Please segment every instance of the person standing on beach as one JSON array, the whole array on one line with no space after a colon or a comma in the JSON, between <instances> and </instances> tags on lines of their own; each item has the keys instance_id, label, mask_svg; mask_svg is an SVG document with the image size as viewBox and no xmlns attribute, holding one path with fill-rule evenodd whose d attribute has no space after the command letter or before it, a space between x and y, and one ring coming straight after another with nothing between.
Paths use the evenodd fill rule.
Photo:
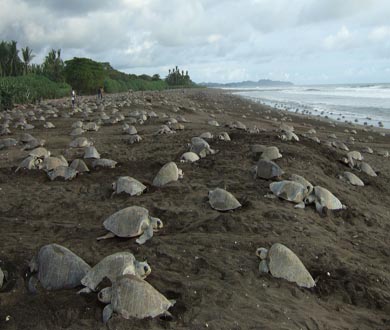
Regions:
<instances>
[{"instance_id":1,"label":"person standing on beach","mask_svg":"<svg viewBox=\"0 0 390 330\"><path fill-rule=\"evenodd\" d=\"M103 88L99 87L97 93L97 97L99 99L97 100L102 99L102 89Z\"/></svg>"},{"instance_id":2,"label":"person standing on beach","mask_svg":"<svg viewBox=\"0 0 390 330\"><path fill-rule=\"evenodd\" d=\"M72 108L74 108L75 104L75 102L76 94L74 89L73 88L71 94Z\"/></svg>"}]
</instances>

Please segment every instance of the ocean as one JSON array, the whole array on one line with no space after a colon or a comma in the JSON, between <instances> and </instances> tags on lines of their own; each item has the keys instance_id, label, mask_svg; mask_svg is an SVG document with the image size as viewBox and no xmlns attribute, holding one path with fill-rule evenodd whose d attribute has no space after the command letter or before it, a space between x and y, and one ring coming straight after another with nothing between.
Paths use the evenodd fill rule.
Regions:
<instances>
[{"instance_id":1,"label":"ocean","mask_svg":"<svg viewBox=\"0 0 390 330\"><path fill-rule=\"evenodd\" d=\"M351 84L347 85L323 85L301 86L275 87L251 89L241 89L234 92L234 93L269 106L294 112L310 114L316 116L326 117L341 122L350 122L362 125L390 128L390 84Z\"/></svg>"}]
</instances>

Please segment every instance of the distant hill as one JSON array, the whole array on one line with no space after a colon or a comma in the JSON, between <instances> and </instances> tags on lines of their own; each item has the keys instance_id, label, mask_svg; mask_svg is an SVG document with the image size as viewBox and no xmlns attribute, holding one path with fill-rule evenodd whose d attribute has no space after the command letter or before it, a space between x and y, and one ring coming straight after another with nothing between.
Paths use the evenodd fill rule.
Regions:
<instances>
[{"instance_id":1,"label":"distant hill","mask_svg":"<svg viewBox=\"0 0 390 330\"><path fill-rule=\"evenodd\" d=\"M248 88L265 87L269 87L288 86L292 86L293 84L292 82L282 81L275 81L267 79L261 79L258 81L249 81L235 82L223 84L219 83L200 83L200 85L208 87L221 87L230 88L228 87L235 88Z\"/></svg>"}]
</instances>

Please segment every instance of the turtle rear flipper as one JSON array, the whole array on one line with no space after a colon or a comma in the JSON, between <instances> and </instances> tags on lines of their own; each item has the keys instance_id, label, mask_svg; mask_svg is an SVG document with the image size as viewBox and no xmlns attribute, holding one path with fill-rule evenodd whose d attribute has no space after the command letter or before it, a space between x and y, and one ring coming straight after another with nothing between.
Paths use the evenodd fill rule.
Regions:
<instances>
[{"instance_id":1,"label":"turtle rear flipper","mask_svg":"<svg viewBox=\"0 0 390 330\"><path fill-rule=\"evenodd\" d=\"M153 237L153 226L150 224L144 231L142 235L136 240L137 243L141 245L143 244L152 237Z\"/></svg>"},{"instance_id":2,"label":"turtle rear flipper","mask_svg":"<svg viewBox=\"0 0 390 330\"><path fill-rule=\"evenodd\" d=\"M108 232L106 235L102 236L101 236L95 239L98 240L109 239L115 237L115 234L111 233L113 232Z\"/></svg>"},{"instance_id":3,"label":"turtle rear flipper","mask_svg":"<svg viewBox=\"0 0 390 330\"><path fill-rule=\"evenodd\" d=\"M38 280L36 276L31 276L28 282L28 291L32 294L36 294L37 292L37 290L36 285L38 284Z\"/></svg>"},{"instance_id":4,"label":"turtle rear flipper","mask_svg":"<svg viewBox=\"0 0 390 330\"><path fill-rule=\"evenodd\" d=\"M102 315L103 323L107 323L108 321L111 317L113 313L113 308L111 304L109 304L104 307Z\"/></svg>"}]
</instances>

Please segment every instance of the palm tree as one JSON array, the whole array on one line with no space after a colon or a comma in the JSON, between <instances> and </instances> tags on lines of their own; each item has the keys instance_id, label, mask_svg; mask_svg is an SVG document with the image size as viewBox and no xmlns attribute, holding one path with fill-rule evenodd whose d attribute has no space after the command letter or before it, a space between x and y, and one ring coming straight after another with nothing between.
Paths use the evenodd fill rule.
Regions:
<instances>
[{"instance_id":1,"label":"palm tree","mask_svg":"<svg viewBox=\"0 0 390 330\"><path fill-rule=\"evenodd\" d=\"M21 62L21 61L18 55L19 51L17 48L17 42L13 40L9 45L9 60L8 64L9 74L11 76L16 76L20 74Z\"/></svg>"},{"instance_id":2,"label":"palm tree","mask_svg":"<svg viewBox=\"0 0 390 330\"><path fill-rule=\"evenodd\" d=\"M22 53L23 60L24 64L24 74L27 74L28 72L28 68L31 61L35 56L36 55L32 54L32 49L30 49L27 45L26 48L22 49L24 48L21 49Z\"/></svg>"}]
</instances>

